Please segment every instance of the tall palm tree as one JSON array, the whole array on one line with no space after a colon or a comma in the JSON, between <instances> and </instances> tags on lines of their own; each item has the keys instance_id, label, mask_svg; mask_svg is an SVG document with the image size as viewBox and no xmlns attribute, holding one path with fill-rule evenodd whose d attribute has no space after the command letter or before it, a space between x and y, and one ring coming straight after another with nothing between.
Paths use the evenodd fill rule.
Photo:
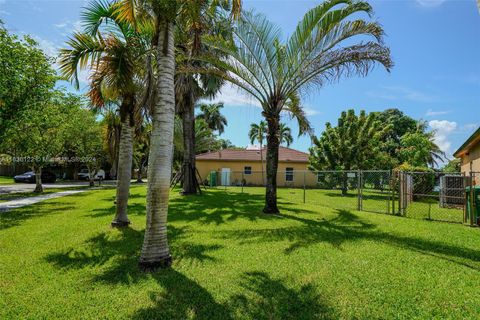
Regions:
<instances>
[{"instance_id":1,"label":"tall palm tree","mask_svg":"<svg viewBox=\"0 0 480 320\"><path fill-rule=\"evenodd\" d=\"M222 54L203 44L201 40L207 34L211 36L221 35L226 38L231 37L231 21L225 13L226 8L222 3L215 0L186 1L192 8L186 8L178 18L176 26L177 56L177 69L210 68L210 64L197 60L197 56L206 54L211 55L217 55ZM198 189L198 183L196 176L195 145L196 141L195 132L195 106L201 98L212 98L218 93L224 82L222 78L212 74L202 73L198 74L186 73L177 73L175 80L177 111L183 122L184 148L182 171L182 180L183 194L196 194Z\"/></svg>"},{"instance_id":2,"label":"tall palm tree","mask_svg":"<svg viewBox=\"0 0 480 320\"><path fill-rule=\"evenodd\" d=\"M197 119L204 119L211 130L218 131L219 135L223 133L225 128L228 124L227 119L222 115L220 110L224 107L223 101L219 103L206 104L204 103L199 105L201 113L197 117Z\"/></svg>"},{"instance_id":3,"label":"tall palm tree","mask_svg":"<svg viewBox=\"0 0 480 320\"><path fill-rule=\"evenodd\" d=\"M144 61L146 43L144 39L150 35L146 25L143 34L132 25L120 19L113 5L101 0L96 0L91 3L82 14L84 29L81 33L75 32L67 43L70 48L61 50L60 63L60 68L64 76L72 80L78 88L78 70L89 66L91 71L89 96L93 105L99 108L105 106L107 100L119 101L120 107L121 131L119 144L116 203L116 212L111 226L118 227L124 227L130 224L127 213L133 154L133 129L135 124L134 115L138 100L137 73L137 66Z\"/></svg>"},{"instance_id":4,"label":"tall palm tree","mask_svg":"<svg viewBox=\"0 0 480 320\"><path fill-rule=\"evenodd\" d=\"M186 9L195 10L198 1L185 2L176 0L119 0L116 6L116 11L121 20L129 21L135 25L141 25L143 21L153 21L155 31L152 40L152 48L156 56L156 64L147 64L147 70L154 72L154 77L150 77L147 86L152 97L151 104L152 131L150 141L147 199L147 218L145 234L139 264L140 269L147 271L153 271L157 269L170 266L172 261L167 238L167 224L169 189L171 176L173 155L173 139L175 112L175 77L174 26L178 16ZM240 11L240 0L233 0L233 7Z\"/></svg>"},{"instance_id":5,"label":"tall palm tree","mask_svg":"<svg viewBox=\"0 0 480 320\"><path fill-rule=\"evenodd\" d=\"M288 148L293 141L293 138L291 134L291 130L288 126L283 123L280 123L279 132L280 145L282 145L284 142Z\"/></svg>"},{"instance_id":6,"label":"tall palm tree","mask_svg":"<svg viewBox=\"0 0 480 320\"><path fill-rule=\"evenodd\" d=\"M392 67L389 49L383 45L383 30L378 22L368 22L360 18L360 14L372 15L372 8L367 2L351 0L327 0L308 11L295 30L283 43L279 28L266 19L264 15L249 12L245 14L234 29L234 41L213 37L207 38L203 41L213 48L223 52L229 58L221 59L206 56L201 59L228 71L224 78L239 87L256 99L262 107L262 113L268 125L267 146L267 178L265 206L263 212L268 213L278 213L277 200L277 174L279 141L278 136L280 115L282 111L291 111L300 123L305 123L305 116L299 103L298 94L314 86L321 87L342 77L357 74L365 77L378 62L388 70ZM367 42L352 43L357 35L373 39Z\"/></svg>"},{"instance_id":7,"label":"tall palm tree","mask_svg":"<svg viewBox=\"0 0 480 320\"><path fill-rule=\"evenodd\" d=\"M260 147L261 169L262 176L262 180L263 184L265 182L264 175L263 145L263 141L265 140L268 129L265 121L260 121L259 124L251 123L250 128L249 133L248 133L251 144L254 144L254 142L258 142Z\"/></svg>"}]
</instances>

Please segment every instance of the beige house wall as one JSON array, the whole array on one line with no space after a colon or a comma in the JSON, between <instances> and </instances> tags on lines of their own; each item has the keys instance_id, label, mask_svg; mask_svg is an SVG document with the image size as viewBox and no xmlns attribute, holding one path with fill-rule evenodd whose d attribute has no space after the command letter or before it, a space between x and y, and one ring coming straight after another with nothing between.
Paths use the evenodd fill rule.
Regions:
<instances>
[{"instance_id":1,"label":"beige house wall","mask_svg":"<svg viewBox=\"0 0 480 320\"><path fill-rule=\"evenodd\" d=\"M208 177L211 171L216 171L218 174L217 184L222 185L220 174L223 168L230 168L230 185L240 185L243 178L245 181L246 185L263 185L262 178L262 169L261 162L253 161L249 162L245 161L229 161L207 160L198 160L197 158L196 165L202 179L203 180L208 180ZM303 186L305 177L306 186L315 186L317 183L317 175L307 170L308 164L303 162L279 162L277 177L277 182L278 186L299 187ZM286 181L286 168L293 168L293 181ZM243 173L246 166L252 167L252 172L250 175ZM264 172L263 179L266 179L266 164L264 161Z\"/></svg>"},{"instance_id":2,"label":"beige house wall","mask_svg":"<svg viewBox=\"0 0 480 320\"><path fill-rule=\"evenodd\" d=\"M461 172L465 172L467 174L471 173L469 172L471 171L476 172L480 172L480 144L478 144L469 150L469 154L461 157Z\"/></svg>"}]
</instances>

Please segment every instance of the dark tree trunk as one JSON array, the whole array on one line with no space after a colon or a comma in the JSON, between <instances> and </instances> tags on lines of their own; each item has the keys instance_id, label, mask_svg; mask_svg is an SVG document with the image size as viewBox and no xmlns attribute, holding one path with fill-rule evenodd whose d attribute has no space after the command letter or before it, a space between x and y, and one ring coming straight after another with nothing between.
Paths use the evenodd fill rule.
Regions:
<instances>
[{"instance_id":1,"label":"dark tree trunk","mask_svg":"<svg viewBox=\"0 0 480 320\"><path fill-rule=\"evenodd\" d=\"M143 171L143 164L140 164L138 170L137 174L137 178L136 182L139 183L143 183L142 177Z\"/></svg>"},{"instance_id":2,"label":"dark tree trunk","mask_svg":"<svg viewBox=\"0 0 480 320\"><path fill-rule=\"evenodd\" d=\"M195 174L196 174L195 153L195 127L194 104L194 100L190 92L183 97L183 111L181 115L183 127L183 137L184 149L182 169L183 174L182 185L184 195L197 193L198 185Z\"/></svg>"},{"instance_id":3,"label":"dark tree trunk","mask_svg":"<svg viewBox=\"0 0 480 320\"><path fill-rule=\"evenodd\" d=\"M262 212L269 214L275 214L279 213L277 205L277 174L278 164L279 142L278 136L279 126L279 115L277 114L266 116L266 118L268 125L267 144L266 167L266 173L267 177L266 186L266 195L265 206Z\"/></svg>"},{"instance_id":4,"label":"dark tree trunk","mask_svg":"<svg viewBox=\"0 0 480 320\"><path fill-rule=\"evenodd\" d=\"M43 191L42 178L41 180L42 168L40 167L35 167L34 169L36 184L36 186L34 190L34 193L42 193Z\"/></svg>"}]
</instances>

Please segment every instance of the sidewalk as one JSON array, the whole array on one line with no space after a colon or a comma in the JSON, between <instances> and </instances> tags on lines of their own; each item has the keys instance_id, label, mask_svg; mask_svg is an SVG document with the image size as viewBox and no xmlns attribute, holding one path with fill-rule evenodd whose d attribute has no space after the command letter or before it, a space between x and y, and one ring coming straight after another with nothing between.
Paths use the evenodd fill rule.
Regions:
<instances>
[{"instance_id":1,"label":"sidewalk","mask_svg":"<svg viewBox=\"0 0 480 320\"><path fill-rule=\"evenodd\" d=\"M0 212L22 207L30 205L44 201L49 199L53 199L63 197L69 195L81 193L88 190L69 190L53 193L20 199L0 203Z\"/></svg>"}]
</instances>

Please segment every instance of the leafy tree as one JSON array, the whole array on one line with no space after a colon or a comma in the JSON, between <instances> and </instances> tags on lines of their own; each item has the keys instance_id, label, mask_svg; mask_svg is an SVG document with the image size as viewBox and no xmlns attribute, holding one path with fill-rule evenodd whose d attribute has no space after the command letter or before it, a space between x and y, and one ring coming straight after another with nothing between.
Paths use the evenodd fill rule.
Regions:
<instances>
[{"instance_id":1,"label":"leafy tree","mask_svg":"<svg viewBox=\"0 0 480 320\"><path fill-rule=\"evenodd\" d=\"M375 164L375 160L380 150L381 144L381 140L390 127L385 125L376 119L376 113L371 113L367 115L365 111L361 111L359 116L355 115L354 110L343 111L338 121L337 126L333 127L328 121L326 124L326 128L320 137L313 139L314 146L310 150L310 164L312 169L317 170L339 170L366 169ZM342 194L346 194L347 190L346 179L346 175L343 180L342 189Z\"/></svg>"},{"instance_id":2,"label":"leafy tree","mask_svg":"<svg viewBox=\"0 0 480 320\"><path fill-rule=\"evenodd\" d=\"M438 165L438 161L442 161L446 159L445 154L434 141L435 132L423 132L423 128L415 132L407 132L401 139L401 147L399 151L400 156L403 161L415 167L425 167L430 166L432 167Z\"/></svg>"},{"instance_id":3,"label":"leafy tree","mask_svg":"<svg viewBox=\"0 0 480 320\"><path fill-rule=\"evenodd\" d=\"M448 173L457 173L461 172L461 159L451 159L453 160L449 160L447 164L442 168L442 171Z\"/></svg>"},{"instance_id":4,"label":"leafy tree","mask_svg":"<svg viewBox=\"0 0 480 320\"><path fill-rule=\"evenodd\" d=\"M22 161L29 163L35 173L36 179L36 187L34 192L39 193L43 192L43 189L41 177L42 169L49 164L56 158L60 156L64 150L66 125L69 118L69 110L68 97L63 92L57 91L51 93L51 97L46 101L32 105L28 108L17 112L16 117L19 121L16 122L15 126L9 126L4 135L4 144L8 149L16 149L16 156Z\"/></svg>"},{"instance_id":5,"label":"leafy tree","mask_svg":"<svg viewBox=\"0 0 480 320\"><path fill-rule=\"evenodd\" d=\"M282 145L284 142L288 148L293 141L293 138L291 134L291 129L283 123L280 123L279 134L280 141L280 145Z\"/></svg>"},{"instance_id":6,"label":"leafy tree","mask_svg":"<svg viewBox=\"0 0 480 320\"><path fill-rule=\"evenodd\" d=\"M267 124L265 121L260 121L259 124L252 123L250 127L249 134L250 143L254 145L254 142L258 142L260 147L261 166L262 178L263 183L265 181L264 176L263 143L266 137L268 129Z\"/></svg>"},{"instance_id":7,"label":"leafy tree","mask_svg":"<svg viewBox=\"0 0 480 320\"><path fill-rule=\"evenodd\" d=\"M224 53L229 58L202 57L202 60L215 65L219 68L217 74L222 74L225 79L241 88L256 99L262 107L262 113L268 125L267 148L267 177L265 213L278 213L277 200L277 176L279 143L278 134L281 111L290 111L299 120L301 133L306 132L308 122L299 102L298 95L310 88L316 86L321 87L344 76L358 75L365 76L376 63L381 63L388 71L392 66L389 49L383 45L383 30L379 23L365 21L358 16L363 13L371 15L372 9L368 3L361 1L339 0L325 1L308 11L295 30L286 41L282 42L279 29L260 14L246 13L235 27L233 33L234 37L233 41L216 37L206 38L205 42L211 47ZM371 37L373 41L354 43L356 36ZM226 70L226 74L221 71Z\"/></svg>"},{"instance_id":8,"label":"leafy tree","mask_svg":"<svg viewBox=\"0 0 480 320\"><path fill-rule=\"evenodd\" d=\"M38 44L30 36L24 36L22 40L7 31L0 20L0 129L0 150L2 149L2 145L6 140L6 134L12 126L16 126L25 110L32 108L39 108L45 104L50 98L50 93L54 86L56 79L55 72L51 67L51 62L42 51L38 48ZM15 150L13 149L8 150L3 145L3 151L9 153Z\"/></svg>"},{"instance_id":9,"label":"leafy tree","mask_svg":"<svg viewBox=\"0 0 480 320\"><path fill-rule=\"evenodd\" d=\"M225 127L228 123L226 118L222 115L220 110L225 106L221 101L220 103L206 104L200 104L199 106L201 113L197 117L197 119L204 119L211 130L218 131L220 136L224 131Z\"/></svg>"},{"instance_id":10,"label":"leafy tree","mask_svg":"<svg viewBox=\"0 0 480 320\"><path fill-rule=\"evenodd\" d=\"M388 109L384 111L376 113L377 119L382 123L391 127L382 140L382 145L381 150L385 152L387 156L383 158L379 164L386 169L392 169L401 163L398 152L401 146L401 137L407 133L416 131L417 127L418 121L406 115L401 111L397 109Z\"/></svg>"},{"instance_id":11,"label":"leafy tree","mask_svg":"<svg viewBox=\"0 0 480 320\"><path fill-rule=\"evenodd\" d=\"M78 97L74 97L70 100L79 101L75 104L69 103L69 109L67 121L65 123L65 149L70 151L70 156L76 157L78 162L82 163L87 166L89 173L90 185L94 186L94 178L99 169L105 154L103 148L102 129L100 124L96 119L95 113L90 110L82 108Z\"/></svg>"}]
</instances>

